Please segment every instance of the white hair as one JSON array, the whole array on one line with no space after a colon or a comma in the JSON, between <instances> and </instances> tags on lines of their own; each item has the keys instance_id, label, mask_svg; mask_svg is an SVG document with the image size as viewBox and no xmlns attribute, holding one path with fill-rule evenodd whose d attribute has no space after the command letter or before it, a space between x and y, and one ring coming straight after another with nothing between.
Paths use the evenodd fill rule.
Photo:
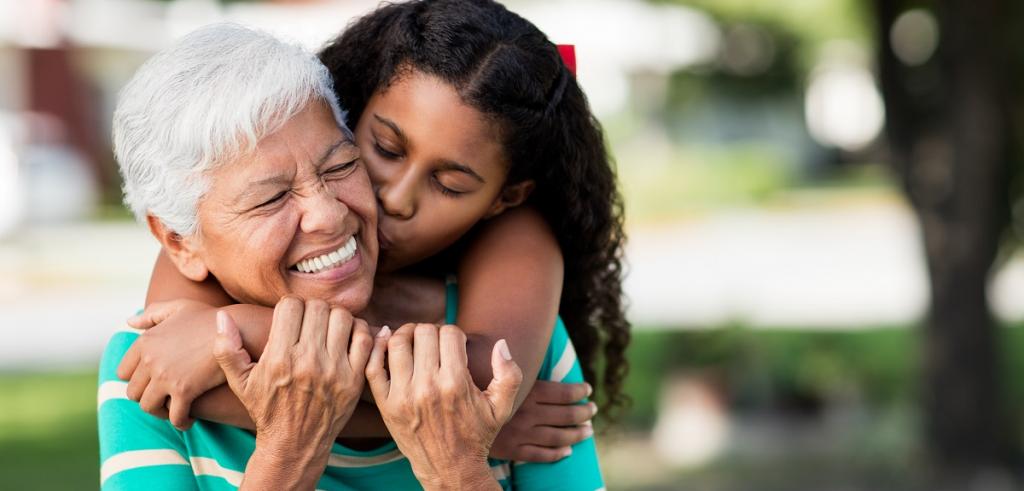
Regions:
<instances>
[{"instance_id":1,"label":"white hair","mask_svg":"<svg viewBox=\"0 0 1024 491\"><path fill-rule=\"evenodd\" d=\"M314 55L297 45L286 43L269 34L235 24L215 24L194 31L152 57L139 69L122 91L113 118L113 137L114 149L124 181L124 200L141 222L151 213L167 227L184 236L196 232L198 203L208 189L207 172L254 149L259 140L277 130L312 101L321 100L329 105L340 128L348 134L328 70Z\"/></svg>"}]
</instances>

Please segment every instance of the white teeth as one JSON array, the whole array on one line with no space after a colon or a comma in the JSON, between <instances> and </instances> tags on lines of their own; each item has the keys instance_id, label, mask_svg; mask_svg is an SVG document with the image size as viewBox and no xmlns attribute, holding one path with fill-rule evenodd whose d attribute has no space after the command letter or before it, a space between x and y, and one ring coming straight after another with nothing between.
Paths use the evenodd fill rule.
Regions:
<instances>
[{"instance_id":1,"label":"white teeth","mask_svg":"<svg viewBox=\"0 0 1024 491\"><path fill-rule=\"evenodd\" d=\"M357 244L354 235L341 248L323 255L301 261L294 266L297 270L304 273L317 273L345 262L352 258L357 248Z\"/></svg>"}]
</instances>

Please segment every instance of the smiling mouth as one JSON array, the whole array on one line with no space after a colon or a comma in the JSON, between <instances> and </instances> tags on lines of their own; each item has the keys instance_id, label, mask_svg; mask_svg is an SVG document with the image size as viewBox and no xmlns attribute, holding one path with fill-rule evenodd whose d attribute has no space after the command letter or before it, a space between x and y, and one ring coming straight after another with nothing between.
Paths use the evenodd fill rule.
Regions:
<instances>
[{"instance_id":1,"label":"smiling mouth","mask_svg":"<svg viewBox=\"0 0 1024 491\"><path fill-rule=\"evenodd\" d=\"M303 273L308 273L313 274L318 273L339 267L353 258L357 251L357 243L354 234L344 245L337 250L325 254L300 261L289 269Z\"/></svg>"}]
</instances>

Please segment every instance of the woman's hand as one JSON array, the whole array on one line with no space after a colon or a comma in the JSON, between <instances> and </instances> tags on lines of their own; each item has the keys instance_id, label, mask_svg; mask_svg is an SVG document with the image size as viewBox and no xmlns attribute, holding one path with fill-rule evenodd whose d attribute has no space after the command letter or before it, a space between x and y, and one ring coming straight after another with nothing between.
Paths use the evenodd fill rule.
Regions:
<instances>
[{"instance_id":1,"label":"woman's hand","mask_svg":"<svg viewBox=\"0 0 1024 491\"><path fill-rule=\"evenodd\" d=\"M214 349L215 358L225 373L228 384L245 406L256 426L256 449L246 471L242 488L263 489L313 489L324 469L335 437L350 417L364 385L364 371L373 343L366 322L353 318L345 309L330 309L324 301L314 300L306 302L294 297L285 297L277 304L267 346L258 362L252 361L231 318L224 312L218 313L218 334Z\"/></svg>"},{"instance_id":2,"label":"woman's hand","mask_svg":"<svg viewBox=\"0 0 1024 491\"><path fill-rule=\"evenodd\" d=\"M133 344L123 358L117 370L118 377L129 382L126 391L128 398L140 403L140 408L150 414L170 421L179 430L187 430L193 423L190 413L192 402L203 393L226 382L209 348L216 337L211 322L218 310L212 306L192 300L177 300L151 304L144 312L129 319L128 323L133 327L146 330Z\"/></svg>"},{"instance_id":3,"label":"woman's hand","mask_svg":"<svg viewBox=\"0 0 1024 491\"><path fill-rule=\"evenodd\" d=\"M598 409L594 402L580 403L593 392L587 383L574 384L545 381L536 381L523 403L498 434L491 449L490 456L497 459L545 463L557 461L571 454L571 446L593 436L592 418Z\"/></svg>"},{"instance_id":4,"label":"woman's hand","mask_svg":"<svg viewBox=\"0 0 1024 491\"><path fill-rule=\"evenodd\" d=\"M511 414L522 373L511 357L505 340L498 341L493 348L491 359L494 377L485 391L480 391L474 384L467 367L466 337L458 327L449 325L439 328L432 324L407 324L391 334L386 327L378 334L366 370L367 380L384 421L399 448L408 459L417 478L425 489L486 489L498 487L486 462L490 447L496 435ZM389 371L383 366L387 352Z\"/></svg>"}]
</instances>

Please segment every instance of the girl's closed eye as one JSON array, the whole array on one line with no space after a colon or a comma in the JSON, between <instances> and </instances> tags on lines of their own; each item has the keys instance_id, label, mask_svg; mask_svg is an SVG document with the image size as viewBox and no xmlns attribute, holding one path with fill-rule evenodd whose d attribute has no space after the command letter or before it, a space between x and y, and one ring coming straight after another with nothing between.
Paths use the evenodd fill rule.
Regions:
<instances>
[{"instance_id":1,"label":"girl's closed eye","mask_svg":"<svg viewBox=\"0 0 1024 491\"><path fill-rule=\"evenodd\" d=\"M399 153L391 151L383 147L379 141L375 139L374 144L374 148L377 153L382 157L388 159L396 159L400 157Z\"/></svg>"},{"instance_id":2,"label":"girl's closed eye","mask_svg":"<svg viewBox=\"0 0 1024 491\"><path fill-rule=\"evenodd\" d=\"M443 172L444 173L435 174L430 178L435 186L444 196L456 198L461 196L469 192L464 185L459 185L457 179L454 179L449 175L451 171Z\"/></svg>"},{"instance_id":3,"label":"girl's closed eye","mask_svg":"<svg viewBox=\"0 0 1024 491\"><path fill-rule=\"evenodd\" d=\"M458 191L450 188L444 185L439 179L435 177L434 181L439 190L444 196L456 198L461 196L465 194L465 191Z\"/></svg>"}]
</instances>

